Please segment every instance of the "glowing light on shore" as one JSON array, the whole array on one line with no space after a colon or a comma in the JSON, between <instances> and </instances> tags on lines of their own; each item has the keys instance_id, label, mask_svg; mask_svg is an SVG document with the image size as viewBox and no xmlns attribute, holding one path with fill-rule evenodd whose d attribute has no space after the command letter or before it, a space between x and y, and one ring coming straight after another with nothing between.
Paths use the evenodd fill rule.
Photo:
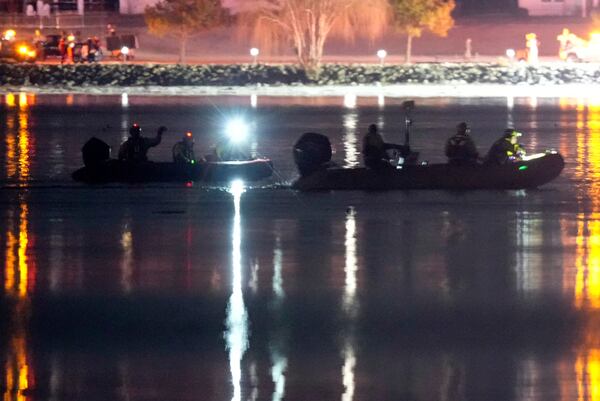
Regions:
<instances>
[{"instance_id":1,"label":"glowing light on shore","mask_svg":"<svg viewBox=\"0 0 600 401\"><path fill-rule=\"evenodd\" d=\"M387 52L386 50L382 49L381 49L377 51L377 57L378 57L380 61L380 65L383 66L388 53Z\"/></svg>"},{"instance_id":2,"label":"glowing light on shore","mask_svg":"<svg viewBox=\"0 0 600 401\"><path fill-rule=\"evenodd\" d=\"M352 108L350 109L356 108L357 104L357 98L356 94L350 93L348 93L344 95L344 100L343 100L345 108Z\"/></svg>"}]
</instances>

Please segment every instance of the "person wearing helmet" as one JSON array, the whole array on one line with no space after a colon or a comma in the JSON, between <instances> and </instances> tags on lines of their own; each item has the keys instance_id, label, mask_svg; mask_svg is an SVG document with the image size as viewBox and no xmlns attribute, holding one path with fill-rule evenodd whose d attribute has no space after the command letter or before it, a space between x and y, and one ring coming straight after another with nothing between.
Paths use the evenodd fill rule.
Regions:
<instances>
[{"instance_id":1,"label":"person wearing helmet","mask_svg":"<svg viewBox=\"0 0 600 401\"><path fill-rule=\"evenodd\" d=\"M456 128L457 130L455 134L447 140L445 147L445 154L448 158L449 164L460 165L477 163L479 155L474 142L470 135L470 127L464 122L460 122Z\"/></svg>"},{"instance_id":2,"label":"person wearing helmet","mask_svg":"<svg viewBox=\"0 0 600 401\"><path fill-rule=\"evenodd\" d=\"M491 163L500 164L504 164L511 161L518 160L524 156L526 152L522 146L518 143L518 139L522 134L511 128L507 128L504 132L502 137L495 142L490 149L487 155L487 161Z\"/></svg>"},{"instance_id":3,"label":"person wearing helmet","mask_svg":"<svg viewBox=\"0 0 600 401\"><path fill-rule=\"evenodd\" d=\"M388 143L384 141L375 124L371 124L368 129L368 131L363 140L363 148L362 150L365 166L369 168L376 169L391 167L390 160L387 150L399 150L401 157L406 157L410 152L407 146Z\"/></svg>"},{"instance_id":4,"label":"person wearing helmet","mask_svg":"<svg viewBox=\"0 0 600 401\"><path fill-rule=\"evenodd\" d=\"M119 150L119 160L122 160L136 162L143 162L147 161L147 153L150 148L156 146L161 143L162 135L167 129L167 128L163 126L159 127L156 137L152 138L147 138L142 136L142 128L136 123L130 127L129 132L130 136L121 146Z\"/></svg>"},{"instance_id":5,"label":"person wearing helmet","mask_svg":"<svg viewBox=\"0 0 600 401\"><path fill-rule=\"evenodd\" d=\"M192 132L187 131L183 138L174 145L172 150L173 156L173 160L175 163L188 164L195 164L196 160L193 147L194 145L194 141Z\"/></svg>"}]
</instances>

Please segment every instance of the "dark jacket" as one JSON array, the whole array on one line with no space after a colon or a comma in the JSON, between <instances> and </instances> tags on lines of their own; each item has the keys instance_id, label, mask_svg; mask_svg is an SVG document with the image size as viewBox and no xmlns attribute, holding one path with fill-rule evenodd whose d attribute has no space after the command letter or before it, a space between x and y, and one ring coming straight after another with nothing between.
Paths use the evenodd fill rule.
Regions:
<instances>
[{"instance_id":1,"label":"dark jacket","mask_svg":"<svg viewBox=\"0 0 600 401\"><path fill-rule=\"evenodd\" d=\"M457 133L446 141L445 154L448 158L450 163L465 163L476 162L479 155L473 140L468 134L462 133Z\"/></svg>"},{"instance_id":2,"label":"dark jacket","mask_svg":"<svg viewBox=\"0 0 600 401\"><path fill-rule=\"evenodd\" d=\"M122 144L119 150L119 160L124 160L128 161L141 162L147 161L147 153L150 148L159 145L162 139L161 135L157 135L156 137L152 138L140 137L136 138L130 137Z\"/></svg>"}]
</instances>

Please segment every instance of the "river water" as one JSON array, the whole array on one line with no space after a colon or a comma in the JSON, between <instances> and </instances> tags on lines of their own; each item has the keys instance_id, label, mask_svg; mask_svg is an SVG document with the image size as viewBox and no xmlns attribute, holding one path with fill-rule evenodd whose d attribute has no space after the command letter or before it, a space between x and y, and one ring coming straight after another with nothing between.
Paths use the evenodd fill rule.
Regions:
<instances>
[{"instance_id":1,"label":"river water","mask_svg":"<svg viewBox=\"0 0 600 401\"><path fill-rule=\"evenodd\" d=\"M297 193L287 187L295 176L290 146L306 130L327 133L336 149L334 158L347 167L360 164L360 141L369 123L377 123L388 140L400 140L404 118L402 99L341 97L196 97L45 95L16 93L0 96L0 252L2 288L0 323L0 387L6 400L592 400L600 399L600 290L600 101L570 98L422 98L416 103L412 144L426 161L443 161L443 144L459 121L468 121L481 152L486 150L507 125L524 132L522 142L531 151L554 147L562 153L567 164L560 178L536 190L459 192L428 191ZM231 118L245 118L251 126L250 145L256 154L270 156L277 170L274 179L264 183L207 188L200 185L172 184L87 186L72 182L69 174L81 165L80 148L89 137L98 136L116 149L133 122L139 122L148 136L161 124L169 128L162 144L148 153L153 160L169 160L172 145L187 129L195 133L197 153L209 152Z\"/></svg>"}]
</instances>

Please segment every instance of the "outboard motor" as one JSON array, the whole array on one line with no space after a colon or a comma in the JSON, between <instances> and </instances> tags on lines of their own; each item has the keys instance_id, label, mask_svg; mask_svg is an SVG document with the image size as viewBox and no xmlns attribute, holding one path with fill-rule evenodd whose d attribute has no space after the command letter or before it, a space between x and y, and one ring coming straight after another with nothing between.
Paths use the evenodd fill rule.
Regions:
<instances>
[{"instance_id":1,"label":"outboard motor","mask_svg":"<svg viewBox=\"0 0 600 401\"><path fill-rule=\"evenodd\" d=\"M89 168L95 167L106 161L110 158L110 146L103 141L95 137L93 137L87 141L82 148L82 153L84 165Z\"/></svg>"},{"instance_id":2,"label":"outboard motor","mask_svg":"<svg viewBox=\"0 0 600 401\"><path fill-rule=\"evenodd\" d=\"M325 165L331 161L332 153L332 149L330 141L325 135L310 132L303 134L294 146L293 150L295 162L302 177L312 174L320 169L325 168Z\"/></svg>"}]
</instances>

